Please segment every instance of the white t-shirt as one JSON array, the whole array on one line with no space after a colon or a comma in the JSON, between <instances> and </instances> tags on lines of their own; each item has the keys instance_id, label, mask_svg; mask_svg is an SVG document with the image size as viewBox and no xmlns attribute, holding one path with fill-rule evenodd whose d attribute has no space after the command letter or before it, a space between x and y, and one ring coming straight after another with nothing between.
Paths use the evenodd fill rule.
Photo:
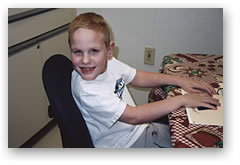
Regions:
<instances>
[{"instance_id":1,"label":"white t-shirt","mask_svg":"<svg viewBox=\"0 0 240 165\"><path fill-rule=\"evenodd\" d=\"M126 85L131 82L134 78L136 74L136 70L121 62L114 58L108 61L108 66L106 72L100 75L94 80L89 81L83 80L81 76L75 71L72 72L72 91L73 97L83 116L85 120L91 136L93 143L95 147L106 148L127 148L131 146L138 138L141 134L147 125L148 124L134 125L128 124L118 121L125 109L127 104L134 106L135 105L127 89Z\"/></svg>"}]
</instances>

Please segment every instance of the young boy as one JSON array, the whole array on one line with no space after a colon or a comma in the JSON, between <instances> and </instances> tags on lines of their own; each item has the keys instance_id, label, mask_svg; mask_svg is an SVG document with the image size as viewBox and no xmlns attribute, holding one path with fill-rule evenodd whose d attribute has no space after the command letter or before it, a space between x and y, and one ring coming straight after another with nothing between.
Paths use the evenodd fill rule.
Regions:
<instances>
[{"instance_id":1,"label":"young boy","mask_svg":"<svg viewBox=\"0 0 240 165\"><path fill-rule=\"evenodd\" d=\"M134 69L127 65L119 61L113 57L114 47L114 42L110 40L110 31L108 26L103 17L94 13L84 13L75 18L69 26L69 43L71 51L74 70L72 73L72 92L74 99L82 114L85 120L95 147L106 148L120 148L139 147L143 148L160 147L171 147L169 129L167 125L156 123L148 123L182 107L191 107L204 106L209 108L216 109L212 104L219 105L219 101L210 96L216 92L209 84L203 82L172 76L156 73L145 72ZM168 84L172 85L176 85L193 94L183 95L160 101L143 105L136 106L127 100L129 96L126 87L128 83L137 87L155 87Z\"/></svg>"}]
</instances>

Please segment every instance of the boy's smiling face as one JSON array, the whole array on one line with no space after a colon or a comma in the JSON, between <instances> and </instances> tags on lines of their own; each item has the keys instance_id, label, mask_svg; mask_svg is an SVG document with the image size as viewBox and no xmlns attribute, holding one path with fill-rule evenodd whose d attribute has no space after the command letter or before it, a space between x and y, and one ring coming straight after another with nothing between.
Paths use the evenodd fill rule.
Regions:
<instances>
[{"instance_id":1,"label":"boy's smiling face","mask_svg":"<svg viewBox=\"0 0 240 165\"><path fill-rule=\"evenodd\" d=\"M98 32L88 29L82 28L78 28L73 34L71 41L71 49L72 61L74 69L79 73L84 80L95 80L97 76L98 76L106 71L107 67L107 63L108 59L111 59L113 54L114 43L112 42L110 43L109 48L107 48L104 42L104 34L100 32Z\"/></svg>"}]
</instances>

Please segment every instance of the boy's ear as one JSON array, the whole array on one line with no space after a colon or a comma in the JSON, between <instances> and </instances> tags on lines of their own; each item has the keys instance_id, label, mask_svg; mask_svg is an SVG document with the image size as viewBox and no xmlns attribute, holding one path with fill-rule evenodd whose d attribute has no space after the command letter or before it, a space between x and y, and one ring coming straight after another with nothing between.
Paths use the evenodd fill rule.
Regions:
<instances>
[{"instance_id":1,"label":"boy's ear","mask_svg":"<svg viewBox=\"0 0 240 165\"><path fill-rule=\"evenodd\" d=\"M114 41L111 41L109 45L108 52L108 58L109 60L113 57L115 45Z\"/></svg>"}]
</instances>

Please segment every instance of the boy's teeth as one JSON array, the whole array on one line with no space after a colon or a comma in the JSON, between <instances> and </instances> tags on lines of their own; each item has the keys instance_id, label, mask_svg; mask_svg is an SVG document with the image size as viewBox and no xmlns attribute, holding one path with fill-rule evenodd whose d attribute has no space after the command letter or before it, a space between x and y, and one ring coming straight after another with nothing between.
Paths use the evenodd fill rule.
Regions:
<instances>
[{"instance_id":1,"label":"boy's teeth","mask_svg":"<svg viewBox=\"0 0 240 165\"><path fill-rule=\"evenodd\" d=\"M84 67L81 69L84 71L91 71L96 67L86 67L88 68Z\"/></svg>"},{"instance_id":2,"label":"boy's teeth","mask_svg":"<svg viewBox=\"0 0 240 165\"><path fill-rule=\"evenodd\" d=\"M94 69L92 68L83 68L83 69L88 71Z\"/></svg>"}]
</instances>

